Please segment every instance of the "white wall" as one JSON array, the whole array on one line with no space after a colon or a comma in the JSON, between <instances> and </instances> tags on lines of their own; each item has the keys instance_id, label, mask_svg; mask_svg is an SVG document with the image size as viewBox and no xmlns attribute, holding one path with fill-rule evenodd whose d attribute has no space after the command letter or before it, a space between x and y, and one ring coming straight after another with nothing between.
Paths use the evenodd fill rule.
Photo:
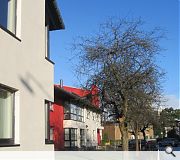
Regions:
<instances>
[{"instance_id":1,"label":"white wall","mask_svg":"<svg viewBox=\"0 0 180 160\"><path fill-rule=\"evenodd\" d=\"M64 128L77 128L77 144L79 148L80 146L80 129L85 129L85 144L87 147L96 146L97 146L98 142L97 141L97 129L102 129L103 127L101 125L101 118L99 113L99 117L97 120L96 115L94 121L93 119L93 114L98 114L92 111L90 111L90 115L88 120L87 117L87 110L88 109L84 108L84 122L80 122L72 120L64 120L63 124L64 126ZM95 131L94 139L93 137L93 131ZM102 132L100 132L100 133L102 137ZM86 140L89 139L89 141ZM87 131L88 129L88 133Z\"/></svg>"},{"instance_id":2,"label":"white wall","mask_svg":"<svg viewBox=\"0 0 180 160\"><path fill-rule=\"evenodd\" d=\"M87 115L87 109L85 109L85 122L88 127L87 128L89 131L89 133L87 133L87 136L89 136L90 140L91 141L87 142L87 146L97 146L97 129L102 129L101 123L101 119L100 114L96 113L97 112L90 111L90 116L88 120ZM98 120L96 116L96 115L98 114L99 115ZM95 131L95 135L93 135L93 131ZM94 120L93 118L93 113L95 118Z\"/></svg>"},{"instance_id":3,"label":"white wall","mask_svg":"<svg viewBox=\"0 0 180 160\"><path fill-rule=\"evenodd\" d=\"M0 28L0 83L14 88L18 89L18 103L16 103L16 129L15 127L16 135L16 142L20 144L20 147L0 147L0 150L53 150L53 145L45 145L45 138L44 103L44 99L54 101L53 92L54 92L53 85L53 78L54 66L49 62L45 59L45 0L18 0L18 20L17 26L18 34L17 36L22 40L19 41L6 32Z\"/></svg>"}]
</instances>

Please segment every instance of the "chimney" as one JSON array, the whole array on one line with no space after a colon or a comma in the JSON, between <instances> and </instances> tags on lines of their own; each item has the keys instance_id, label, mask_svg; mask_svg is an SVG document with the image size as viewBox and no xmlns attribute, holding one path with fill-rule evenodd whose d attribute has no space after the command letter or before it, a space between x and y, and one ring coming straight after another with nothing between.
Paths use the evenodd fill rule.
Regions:
<instances>
[{"instance_id":1,"label":"chimney","mask_svg":"<svg viewBox=\"0 0 180 160\"><path fill-rule=\"evenodd\" d=\"M64 80L60 79L60 86L62 89L63 85L63 81Z\"/></svg>"}]
</instances>

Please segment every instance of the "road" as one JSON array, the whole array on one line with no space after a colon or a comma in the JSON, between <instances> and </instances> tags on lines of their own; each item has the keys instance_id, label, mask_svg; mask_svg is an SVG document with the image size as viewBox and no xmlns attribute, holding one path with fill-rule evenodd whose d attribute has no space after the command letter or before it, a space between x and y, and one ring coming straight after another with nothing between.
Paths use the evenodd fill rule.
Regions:
<instances>
[{"instance_id":1,"label":"road","mask_svg":"<svg viewBox=\"0 0 180 160\"><path fill-rule=\"evenodd\" d=\"M180 146L176 147L173 147L173 151L180 151ZM160 147L159 150L161 151L165 151L165 147Z\"/></svg>"}]
</instances>

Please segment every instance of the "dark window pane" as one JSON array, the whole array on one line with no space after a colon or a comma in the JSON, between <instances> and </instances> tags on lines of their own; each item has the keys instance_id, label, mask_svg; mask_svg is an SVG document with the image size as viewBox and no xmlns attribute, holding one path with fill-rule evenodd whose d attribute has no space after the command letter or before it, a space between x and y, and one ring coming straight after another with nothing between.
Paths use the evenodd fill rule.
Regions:
<instances>
[{"instance_id":1,"label":"dark window pane","mask_svg":"<svg viewBox=\"0 0 180 160\"><path fill-rule=\"evenodd\" d=\"M75 134L75 129L71 129L71 134Z\"/></svg>"},{"instance_id":2,"label":"dark window pane","mask_svg":"<svg viewBox=\"0 0 180 160\"><path fill-rule=\"evenodd\" d=\"M64 109L64 113L70 113L70 109L68 105L66 104L65 108Z\"/></svg>"},{"instance_id":3,"label":"dark window pane","mask_svg":"<svg viewBox=\"0 0 180 160\"><path fill-rule=\"evenodd\" d=\"M70 147L70 141L65 141L65 145L64 143L65 147Z\"/></svg>"},{"instance_id":4,"label":"dark window pane","mask_svg":"<svg viewBox=\"0 0 180 160\"><path fill-rule=\"evenodd\" d=\"M76 141L71 141L71 147L75 147L76 145Z\"/></svg>"},{"instance_id":5,"label":"dark window pane","mask_svg":"<svg viewBox=\"0 0 180 160\"><path fill-rule=\"evenodd\" d=\"M76 140L75 135L71 135L71 140Z\"/></svg>"},{"instance_id":6,"label":"dark window pane","mask_svg":"<svg viewBox=\"0 0 180 160\"><path fill-rule=\"evenodd\" d=\"M70 114L64 114L64 118L65 120L69 120L70 118Z\"/></svg>"},{"instance_id":7,"label":"dark window pane","mask_svg":"<svg viewBox=\"0 0 180 160\"><path fill-rule=\"evenodd\" d=\"M67 135L65 135L65 140L69 140L69 134Z\"/></svg>"},{"instance_id":8,"label":"dark window pane","mask_svg":"<svg viewBox=\"0 0 180 160\"><path fill-rule=\"evenodd\" d=\"M73 146L74 148L75 144L72 140L71 145L72 148Z\"/></svg>"},{"instance_id":9,"label":"dark window pane","mask_svg":"<svg viewBox=\"0 0 180 160\"><path fill-rule=\"evenodd\" d=\"M7 28L7 24L8 14L8 0L0 0L0 25L1 25L6 28Z\"/></svg>"},{"instance_id":10,"label":"dark window pane","mask_svg":"<svg viewBox=\"0 0 180 160\"><path fill-rule=\"evenodd\" d=\"M0 25L7 29L13 33L15 34L16 30L15 32L16 28L16 0L0 0Z\"/></svg>"}]
</instances>

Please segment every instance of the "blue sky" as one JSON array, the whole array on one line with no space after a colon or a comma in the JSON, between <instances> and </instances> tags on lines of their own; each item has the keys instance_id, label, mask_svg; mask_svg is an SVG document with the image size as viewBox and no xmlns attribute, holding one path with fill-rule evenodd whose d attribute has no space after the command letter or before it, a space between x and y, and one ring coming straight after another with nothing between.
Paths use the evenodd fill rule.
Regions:
<instances>
[{"instance_id":1,"label":"blue sky","mask_svg":"<svg viewBox=\"0 0 180 160\"><path fill-rule=\"evenodd\" d=\"M108 18L113 17L119 17L121 18L126 17L131 19L140 17L146 22L145 29L151 29L154 27L160 27L166 30L166 36L167 38L161 41L160 44L166 50L161 53L162 57L159 57L158 62L161 68L163 68L166 72L166 78L163 84L164 89L164 93L168 99L170 97L169 103L175 107L179 107L179 38L178 40L179 34L179 0L57 0L65 25L65 30L57 31L50 33L51 47L50 49L51 53L51 58L55 63L55 83L59 83L59 79L63 79L64 85L77 86L79 82L76 77L74 71L74 65L79 62L74 57L71 61L73 54L71 50L71 45L74 41L77 36L85 36L92 35L96 32L98 32L99 24L105 22Z\"/></svg>"}]
</instances>

